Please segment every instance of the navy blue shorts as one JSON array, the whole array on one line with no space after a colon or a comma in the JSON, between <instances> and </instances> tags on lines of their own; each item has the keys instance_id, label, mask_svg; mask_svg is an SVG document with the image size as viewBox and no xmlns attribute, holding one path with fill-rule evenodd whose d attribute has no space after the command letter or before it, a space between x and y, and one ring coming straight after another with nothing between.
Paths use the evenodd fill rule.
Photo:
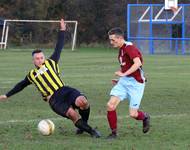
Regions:
<instances>
[{"instance_id":1,"label":"navy blue shorts","mask_svg":"<svg viewBox=\"0 0 190 150\"><path fill-rule=\"evenodd\" d=\"M76 98L82 95L84 95L79 92L79 91L73 88L67 86L63 86L63 87L57 90L52 96L49 101L50 106L54 112L58 113L57 114L62 116L68 118L66 115L66 113L70 107L77 108L77 106L75 104Z\"/></svg>"}]
</instances>

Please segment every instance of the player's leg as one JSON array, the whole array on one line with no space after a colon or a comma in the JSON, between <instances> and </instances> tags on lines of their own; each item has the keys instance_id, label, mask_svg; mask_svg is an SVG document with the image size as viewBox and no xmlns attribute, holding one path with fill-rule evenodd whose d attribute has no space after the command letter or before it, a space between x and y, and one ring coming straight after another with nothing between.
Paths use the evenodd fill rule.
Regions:
<instances>
[{"instance_id":1,"label":"player's leg","mask_svg":"<svg viewBox=\"0 0 190 150\"><path fill-rule=\"evenodd\" d=\"M117 83L112 89L110 93L111 97L107 104L107 118L110 128L112 132L111 133L107 138L109 139L116 138L117 136L117 118L116 109L118 105L122 100L126 99L127 95L127 93L125 87L124 88L123 83L124 81L122 80L125 80L122 76Z\"/></svg>"},{"instance_id":2,"label":"player's leg","mask_svg":"<svg viewBox=\"0 0 190 150\"><path fill-rule=\"evenodd\" d=\"M81 119L78 120L75 125L77 127L80 129L80 133L81 132L85 131L89 133L89 131L85 130L85 128L83 129L82 125L87 126L89 126L90 127L88 123L89 116L90 112L90 107L88 102L84 95L82 94L76 89L70 87L66 87L68 90L69 91L67 96L66 96L69 101L70 106L72 106L74 108L78 108L79 110L80 116L81 114ZM100 133L94 129L92 129L92 132L90 134L95 137L100 137Z\"/></svg>"},{"instance_id":3,"label":"player's leg","mask_svg":"<svg viewBox=\"0 0 190 150\"><path fill-rule=\"evenodd\" d=\"M143 122L143 133L147 133L149 131L150 125L150 117L148 113L141 111L135 108L129 108L130 117L135 118L133 119L139 120Z\"/></svg>"},{"instance_id":4,"label":"player's leg","mask_svg":"<svg viewBox=\"0 0 190 150\"><path fill-rule=\"evenodd\" d=\"M109 139L114 138L117 136L117 116L116 109L118 105L120 102L120 98L116 96L111 96L111 97L107 104L107 118L111 131L111 133L108 137Z\"/></svg>"},{"instance_id":5,"label":"player's leg","mask_svg":"<svg viewBox=\"0 0 190 150\"><path fill-rule=\"evenodd\" d=\"M144 90L144 86L146 85L137 82L137 81L134 80L134 81L132 85L134 86L130 86L130 88L128 90L130 104L129 105L129 111L130 117L135 118L133 119L139 120L143 122L143 133L145 133L149 131L150 125L150 118L149 114L139 110L140 104L143 96Z\"/></svg>"},{"instance_id":6,"label":"player's leg","mask_svg":"<svg viewBox=\"0 0 190 150\"><path fill-rule=\"evenodd\" d=\"M96 138L100 137L100 134L95 130L91 128L93 127L91 127L85 122L80 118L80 116L72 107L68 102L67 100L61 99L55 98L57 99L51 99L50 101L50 105L53 111L57 113L57 114L69 119L72 120L72 121L76 127L88 133L93 137L97 137Z\"/></svg>"},{"instance_id":7,"label":"player's leg","mask_svg":"<svg viewBox=\"0 0 190 150\"><path fill-rule=\"evenodd\" d=\"M69 87L65 87L67 90L68 91L67 94L66 98L69 100L69 104L73 106L73 108L77 108L79 110L79 114L81 115L82 120L86 122L87 123L89 118L90 110L90 105L87 100L87 99L81 92L76 89Z\"/></svg>"},{"instance_id":8,"label":"player's leg","mask_svg":"<svg viewBox=\"0 0 190 150\"><path fill-rule=\"evenodd\" d=\"M68 116L66 117L73 121L74 125L80 118L80 117L78 113L71 107L67 110L67 111L65 115Z\"/></svg>"},{"instance_id":9,"label":"player's leg","mask_svg":"<svg viewBox=\"0 0 190 150\"><path fill-rule=\"evenodd\" d=\"M88 122L90 111L90 106L85 96L81 95L82 96L78 96L76 99L75 104L79 109L79 113L81 116L83 120L83 121Z\"/></svg>"},{"instance_id":10,"label":"player's leg","mask_svg":"<svg viewBox=\"0 0 190 150\"><path fill-rule=\"evenodd\" d=\"M66 115L68 118L72 120L76 127L88 133L93 137L99 138L100 136L100 134L85 122L80 118L78 113L71 107L70 107L66 113Z\"/></svg>"},{"instance_id":11,"label":"player's leg","mask_svg":"<svg viewBox=\"0 0 190 150\"><path fill-rule=\"evenodd\" d=\"M130 116L131 117L137 120L144 120L146 116L144 112L139 110L136 108L129 108L129 112Z\"/></svg>"},{"instance_id":12,"label":"player's leg","mask_svg":"<svg viewBox=\"0 0 190 150\"><path fill-rule=\"evenodd\" d=\"M100 134L85 122L80 118L78 113L71 107L67 110L66 115L67 117L72 120L76 127L88 133L93 137L99 138L100 136Z\"/></svg>"},{"instance_id":13,"label":"player's leg","mask_svg":"<svg viewBox=\"0 0 190 150\"><path fill-rule=\"evenodd\" d=\"M93 129L85 122L81 119L79 114L74 110L73 106L78 96L74 97L76 96L71 92L76 90L69 87L63 87L63 88L54 94L51 98L49 102L50 105L53 111L62 116L68 118L72 120L76 127L77 127L82 130L87 132L92 136L97 138L101 136L100 135L97 131Z\"/></svg>"},{"instance_id":14,"label":"player's leg","mask_svg":"<svg viewBox=\"0 0 190 150\"><path fill-rule=\"evenodd\" d=\"M80 114L82 119L84 122L88 123L88 121L90 113L90 106L88 102L86 97L82 95L80 97L79 95L76 99L75 104L79 109L79 114ZM83 130L78 129L76 132L76 134L82 134L83 132Z\"/></svg>"}]
</instances>

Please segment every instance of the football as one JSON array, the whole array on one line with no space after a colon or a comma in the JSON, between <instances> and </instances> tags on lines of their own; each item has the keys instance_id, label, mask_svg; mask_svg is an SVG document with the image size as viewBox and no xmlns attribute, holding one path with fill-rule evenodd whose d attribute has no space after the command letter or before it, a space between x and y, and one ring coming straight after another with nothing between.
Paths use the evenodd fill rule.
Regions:
<instances>
[{"instance_id":1,"label":"football","mask_svg":"<svg viewBox=\"0 0 190 150\"><path fill-rule=\"evenodd\" d=\"M41 120L38 124L38 130L41 134L45 136L53 134L54 130L55 130L55 126L53 122L49 119L44 119L46 120Z\"/></svg>"}]
</instances>

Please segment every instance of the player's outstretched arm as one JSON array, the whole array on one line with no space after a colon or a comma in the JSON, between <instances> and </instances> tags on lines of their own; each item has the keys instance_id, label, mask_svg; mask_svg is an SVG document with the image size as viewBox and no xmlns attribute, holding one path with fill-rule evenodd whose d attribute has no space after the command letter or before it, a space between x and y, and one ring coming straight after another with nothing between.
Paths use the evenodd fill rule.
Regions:
<instances>
[{"instance_id":1,"label":"player's outstretched arm","mask_svg":"<svg viewBox=\"0 0 190 150\"><path fill-rule=\"evenodd\" d=\"M64 46L64 32L66 29L66 25L63 18L62 20L61 18L60 25L60 31L58 35L58 38L57 43L55 49L53 53L50 57L50 59L54 60L57 64L58 62L59 61L61 52Z\"/></svg>"},{"instance_id":2,"label":"player's outstretched arm","mask_svg":"<svg viewBox=\"0 0 190 150\"><path fill-rule=\"evenodd\" d=\"M32 83L27 79L29 78L25 77L25 79L16 84L11 90L4 95L1 95L0 97L0 101L4 100L13 95L21 91L26 87Z\"/></svg>"}]
</instances>

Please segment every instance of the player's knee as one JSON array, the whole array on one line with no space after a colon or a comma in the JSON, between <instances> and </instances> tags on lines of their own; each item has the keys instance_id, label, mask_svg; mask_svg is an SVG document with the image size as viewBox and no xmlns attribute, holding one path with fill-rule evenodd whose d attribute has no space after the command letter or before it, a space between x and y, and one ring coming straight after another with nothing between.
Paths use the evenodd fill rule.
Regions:
<instances>
[{"instance_id":1,"label":"player's knee","mask_svg":"<svg viewBox=\"0 0 190 150\"><path fill-rule=\"evenodd\" d=\"M81 108L83 109L87 109L89 106L89 104L87 100L85 98L83 101L82 99L82 103Z\"/></svg>"},{"instance_id":2,"label":"player's knee","mask_svg":"<svg viewBox=\"0 0 190 150\"><path fill-rule=\"evenodd\" d=\"M82 102L83 106L85 106L89 105L89 104L86 98L84 97L83 96Z\"/></svg>"},{"instance_id":3,"label":"player's knee","mask_svg":"<svg viewBox=\"0 0 190 150\"><path fill-rule=\"evenodd\" d=\"M108 102L107 105L107 111L112 111L116 109L115 105L111 103Z\"/></svg>"},{"instance_id":4,"label":"player's knee","mask_svg":"<svg viewBox=\"0 0 190 150\"><path fill-rule=\"evenodd\" d=\"M86 109L89 105L89 104L87 100L85 97L86 96L79 96L76 101L76 105L81 108L84 109Z\"/></svg>"},{"instance_id":5,"label":"player's knee","mask_svg":"<svg viewBox=\"0 0 190 150\"><path fill-rule=\"evenodd\" d=\"M137 118L138 114L136 111L132 111L131 113L130 111L130 117L133 118Z\"/></svg>"}]
</instances>

